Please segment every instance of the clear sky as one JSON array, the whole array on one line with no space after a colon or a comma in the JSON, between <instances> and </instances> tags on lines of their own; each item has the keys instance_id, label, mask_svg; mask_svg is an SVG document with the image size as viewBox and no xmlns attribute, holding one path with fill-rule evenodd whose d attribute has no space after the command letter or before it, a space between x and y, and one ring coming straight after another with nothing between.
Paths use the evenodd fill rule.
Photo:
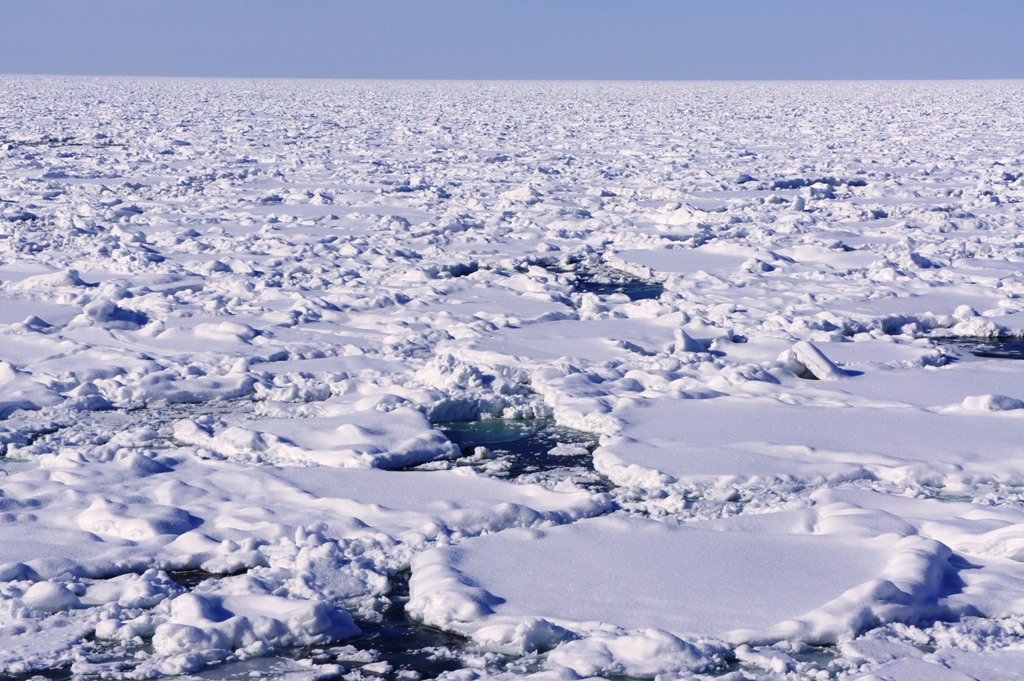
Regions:
<instances>
[{"instance_id":1,"label":"clear sky","mask_svg":"<svg viewBox=\"0 0 1024 681\"><path fill-rule=\"evenodd\" d=\"M1024 78L1024 0L445 0L0 0L0 73L377 78L610 79L806 79Z\"/></svg>"}]
</instances>

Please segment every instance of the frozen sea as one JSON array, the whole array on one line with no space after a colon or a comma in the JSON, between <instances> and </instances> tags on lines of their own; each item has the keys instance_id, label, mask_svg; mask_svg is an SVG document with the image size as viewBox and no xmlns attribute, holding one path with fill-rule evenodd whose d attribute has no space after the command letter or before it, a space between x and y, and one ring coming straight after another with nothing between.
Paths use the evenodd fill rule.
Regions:
<instances>
[{"instance_id":1,"label":"frozen sea","mask_svg":"<svg viewBox=\"0 0 1024 681\"><path fill-rule=\"evenodd\" d=\"M581 678L947 680L1009 679L1024 668L1024 177L1024 82L616 83L111 79L1 76L0 109L0 677L18 679L415 679L573 681Z\"/></svg>"}]
</instances>

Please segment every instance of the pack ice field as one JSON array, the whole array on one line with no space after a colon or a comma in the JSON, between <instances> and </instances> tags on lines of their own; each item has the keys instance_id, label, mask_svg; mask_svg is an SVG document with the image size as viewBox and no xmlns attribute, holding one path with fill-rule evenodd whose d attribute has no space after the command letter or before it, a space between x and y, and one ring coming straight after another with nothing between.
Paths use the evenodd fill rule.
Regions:
<instances>
[{"instance_id":1,"label":"pack ice field","mask_svg":"<svg viewBox=\"0 0 1024 681\"><path fill-rule=\"evenodd\" d=\"M1024 666L1024 179L1024 82L885 83L612 83L173 80L1 77L0 174L0 673L11 678L419 678L889 679L999 679Z\"/></svg>"}]
</instances>

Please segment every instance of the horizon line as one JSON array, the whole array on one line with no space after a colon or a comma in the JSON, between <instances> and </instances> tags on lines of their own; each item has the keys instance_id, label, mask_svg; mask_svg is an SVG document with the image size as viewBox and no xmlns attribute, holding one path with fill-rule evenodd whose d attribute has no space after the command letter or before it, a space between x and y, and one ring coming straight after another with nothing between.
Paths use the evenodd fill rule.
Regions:
<instances>
[{"instance_id":1,"label":"horizon line","mask_svg":"<svg viewBox=\"0 0 1024 681\"><path fill-rule=\"evenodd\" d=\"M199 80L336 81L421 82L541 82L562 83L583 82L606 83L751 83L757 82L772 83L889 82L1005 82L1024 81L1024 76L1012 77L997 77L989 76L967 77L839 77L832 78L812 77L688 78L673 78L555 77L528 78L524 77L456 77L414 76L291 76L269 75L218 75L120 74L59 73L27 72L0 72L0 77L29 78L66 78Z\"/></svg>"}]
</instances>

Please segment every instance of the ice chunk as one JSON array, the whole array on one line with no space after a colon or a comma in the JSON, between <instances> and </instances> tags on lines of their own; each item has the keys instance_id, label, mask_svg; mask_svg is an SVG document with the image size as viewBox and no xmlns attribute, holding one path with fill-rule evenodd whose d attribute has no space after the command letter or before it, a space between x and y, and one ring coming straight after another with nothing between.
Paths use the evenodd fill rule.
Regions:
<instances>
[{"instance_id":1,"label":"ice chunk","mask_svg":"<svg viewBox=\"0 0 1024 681\"><path fill-rule=\"evenodd\" d=\"M845 371L836 366L819 348L809 341L800 341L779 356L777 361L782 364L785 368L800 377L821 380L832 380L842 378L848 375Z\"/></svg>"}]
</instances>

